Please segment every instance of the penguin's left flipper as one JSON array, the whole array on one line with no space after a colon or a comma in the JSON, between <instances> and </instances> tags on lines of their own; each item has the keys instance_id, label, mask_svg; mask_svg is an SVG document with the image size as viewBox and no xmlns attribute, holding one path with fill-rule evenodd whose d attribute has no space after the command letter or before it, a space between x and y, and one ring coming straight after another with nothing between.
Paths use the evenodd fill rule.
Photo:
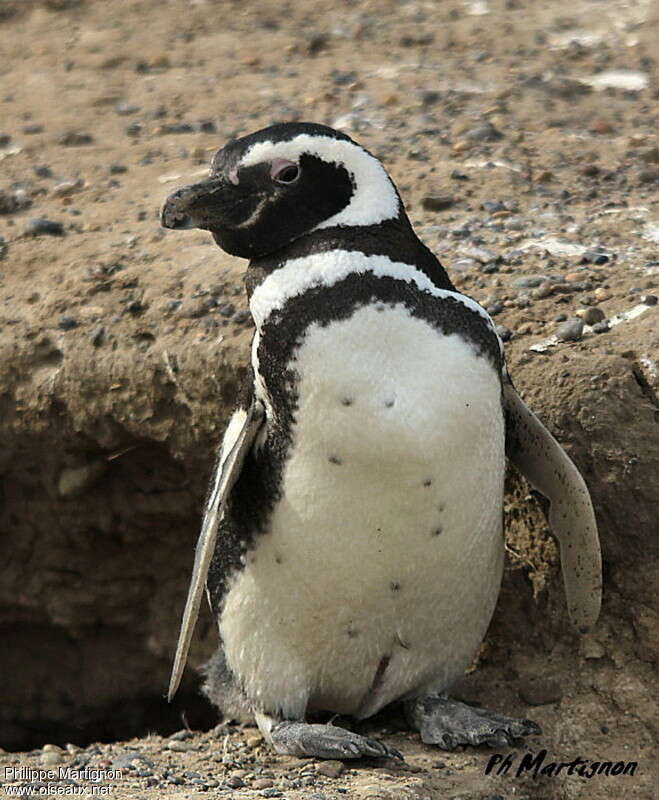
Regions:
<instances>
[{"instance_id":1,"label":"penguin's left flipper","mask_svg":"<svg viewBox=\"0 0 659 800\"><path fill-rule=\"evenodd\" d=\"M396 750L379 741L331 724L315 724L298 721L279 721L265 714L256 713L256 720L263 736L273 747L275 751L281 754L324 759L391 758L403 759L402 755Z\"/></svg>"},{"instance_id":2,"label":"penguin's left flipper","mask_svg":"<svg viewBox=\"0 0 659 800\"><path fill-rule=\"evenodd\" d=\"M206 581L208 571L215 547L218 527L227 497L239 475L246 455L252 445L265 417L264 406L257 400L253 400L249 408L236 410L230 420L225 432L211 489L207 502L201 530L196 547L193 570L182 620L168 692L168 700L171 701L177 690L183 673Z\"/></svg>"},{"instance_id":3,"label":"penguin's left flipper","mask_svg":"<svg viewBox=\"0 0 659 800\"><path fill-rule=\"evenodd\" d=\"M602 584L600 548L596 520L588 489L579 471L556 440L520 398L508 375L504 371L503 398L506 421L506 450L509 459L535 489L551 501L548 518L551 529L559 542L563 578L570 620L580 633L585 633L593 627L599 617Z\"/></svg>"},{"instance_id":4,"label":"penguin's left flipper","mask_svg":"<svg viewBox=\"0 0 659 800\"><path fill-rule=\"evenodd\" d=\"M422 741L426 744L436 745L441 749L451 751L460 745L486 745L492 747L502 747L509 746L526 736L542 734L540 727L530 719L519 720L480 708L471 706L443 695L432 695L405 702L405 712L412 726L420 732Z\"/></svg>"}]
</instances>

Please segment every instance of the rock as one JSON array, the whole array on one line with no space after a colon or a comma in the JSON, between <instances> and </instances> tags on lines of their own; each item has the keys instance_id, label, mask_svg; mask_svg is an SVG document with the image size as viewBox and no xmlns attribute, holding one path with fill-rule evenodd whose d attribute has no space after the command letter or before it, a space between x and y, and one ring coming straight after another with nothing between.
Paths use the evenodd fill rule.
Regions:
<instances>
[{"instance_id":1,"label":"rock","mask_svg":"<svg viewBox=\"0 0 659 800\"><path fill-rule=\"evenodd\" d=\"M91 338L91 342L94 347L100 347L103 343L105 339L106 333L104 325L99 325L92 331Z\"/></svg>"},{"instance_id":2,"label":"rock","mask_svg":"<svg viewBox=\"0 0 659 800\"><path fill-rule=\"evenodd\" d=\"M174 733L169 736L169 741L183 741L194 737L193 731L186 729L182 729Z\"/></svg>"},{"instance_id":3,"label":"rock","mask_svg":"<svg viewBox=\"0 0 659 800\"><path fill-rule=\"evenodd\" d=\"M586 634L581 637L579 645L580 652L583 657L590 660L598 660L604 657L606 653L605 649L599 641L596 640L592 634Z\"/></svg>"},{"instance_id":4,"label":"rock","mask_svg":"<svg viewBox=\"0 0 659 800\"><path fill-rule=\"evenodd\" d=\"M513 334L512 330L505 326L501 325L495 325L495 329L497 334L501 339L504 342L508 341L512 338Z\"/></svg>"},{"instance_id":5,"label":"rock","mask_svg":"<svg viewBox=\"0 0 659 800\"><path fill-rule=\"evenodd\" d=\"M612 293L608 289L601 287L597 287L594 291L594 296L597 301L602 302L611 299Z\"/></svg>"},{"instance_id":6,"label":"rock","mask_svg":"<svg viewBox=\"0 0 659 800\"><path fill-rule=\"evenodd\" d=\"M659 181L659 168L653 167L649 167L639 171L638 175L638 179L641 184L647 184L654 183Z\"/></svg>"},{"instance_id":7,"label":"rock","mask_svg":"<svg viewBox=\"0 0 659 800\"><path fill-rule=\"evenodd\" d=\"M181 741L173 740L175 741L169 741L166 747L169 750L175 752L187 752L191 750L191 745Z\"/></svg>"},{"instance_id":8,"label":"rock","mask_svg":"<svg viewBox=\"0 0 659 800\"><path fill-rule=\"evenodd\" d=\"M345 771L345 766L342 761L331 760L320 762L317 768L317 773L329 778L337 778Z\"/></svg>"},{"instance_id":9,"label":"rock","mask_svg":"<svg viewBox=\"0 0 659 800\"><path fill-rule=\"evenodd\" d=\"M274 787L274 783L273 779L264 777L255 779L251 784L251 788L258 790Z\"/></svg>"},{"instance_id":10,"label":"rock","mask_svg":"<svg viewBox=\"0 0 659 800\"><path fill-rule=\"evenodd\" d=\"M117 114L121 116L126 116L131 115L140 111L140 107L136 106L124 101L121 101L115 104L114 109Z\"/></svg>"},{"instance_id":11,"label":"rock","mask_svg":"<svg viewBox=\"0 0 659 800\"><path fill-rule=\"evenodd\" d=\"M58 183L53 187L52 192L53 196L60 197L68 197L80 190L84 186L84 182L79 179L77 180L72 180L62 181Z\"/></svg>"},{"instance_id":12,"label":"rock","mask_svg":"<svg viewBox=\"0 0 659 800\"><path fill-rule=\"evenodd\" d=\"M495 302L487 306L486 309L487 313L491 316L494 316L500 313L504 308L503 304L499 301L495 301Z\"/></svg>"},{"instance_id":13,"label":"rock","mask_svg":"<svg viewBox=\"0 0 659 800\"><path fill-rule=\"evenodd\" d=\"M60 474L57 487L60 497L69 497L81 493L92 486L96 481L105 471L108 464L105 459L95 459L85 464L79 466L64 468Z\"/></svg>"},{"instance_id":14,"label":"rock","mask_svg":"<svg viewBox=\"0 0 659 800\"><path fill-rule=\"evenodd\" d=\"M591 263L597 265L601 265L606 263L610 260L610 256L606 253L595 250L587 250L582 254L581 261L583 263Z\"/></svg>"},{"instance_id":15,"label":"rock","mask_svg":"<svg viewBox=\"0 0 659 800\"><path fill-rule=\"evenodd\" d=\"M425 210L434 211L440 211L445 210L453 206L455 202L454 197L450 195L436 194L430 194L423 197L421 201L422 206Z\"/></svg>"},{"instance_id":16,"label":"rock","mask_svg":"<svg viewBox=\"0 0 659 800\"><path fill-rule=\"evenodd\" d=\"M0 214L11 214L29 207L33 203L22 188L11 191L0 190Z\"/></svg>"},{"instance_id":17,"label":"rock","mask_svg":"<svg viewBox=\"0 0 659 800\"><path fill-rule=\"evenodd\" d=\"M592 326L593 333L598 334L604 333L610 331L610 324L608 320L604 320L597 323Z\"/></svg>"},{"instance_id":18,"label":"rock","mask_svg":"<svg viewBox=\"0 0 659 800\"><path fill-rule=\"evenodd\" d=\"M540 678L524 679L520 682L519 691L520 698L525 702L530 705L536 706L559 702L562 698L563 694L562 689L558 681L552 679Z\"/></svg>"},{"instance_id":19,"label":"rock","mask_svg":"<svg viewBox=\"0 0 659 800\"><path fill-rule=\"evenodd\" d=\"M657 295L652 294L648 294L641 297L641 302L648 306L653 306L657 305L658 301Z\"/></svg>"},{"instance_id":20,"label":"rock","mask_svg":"<svg viewBox=\"0 0 659 800\"><path fill-rule=\"evenodd\" d=\"M204 316L207 312L206 306L203 298L193 298L183 301L177 308L178 315L185 318L194 319Z\"/></svg>"},{"instance_id":21,"label":"rock","mask_svg":"<svg viewBox=\"0 0 659 800\"><path fill-rule=\"evenodd\" d=\"M75 131L69 131L61 136L58 140L59 145L74 147L88 145L94 143L94 138L90 133Z\"/></svg>"},{"instance_id":22,"label":"rock","mask_svg":"<svg viewBox=\"0 0 659 800\"><path fill-rule=\"evenodd\" d=\"M125 173L128 171L128 167L122 164L111 164L108 172L112 175Z\"/></svg>"},{"instance_id":23,"label":"rock","mask_svg":"<svg viewBox=\"0 0 659 800\"><path fill-rule=\"evenodd\" d=\"M586 325L591 326L605 319L606 314L597 306L591 306L581 313L581 317Z\"/></svg>"},{"instance_id":24,"label":"rock","mask_svg":"<svg viewBox=\"0 0 659 800\"><path fill-rule=\"evenodd\" d=\"M262 735L258 734L247 736L246 741L247 746L251 749L258 747L262 744L264 740Z\"/></svg>"},{"instance_id":25,"label":"rock","mask_svg":"<svg viewBox=\"0 0 659 800\"><path fill-rule=\"evenodd\" d=\"M78 323L75 318L69 315L64 315L59 318L58 324L58 329L65 331L71 330L78 327Z\"/></svg>"},{"instance_id":26,"label":"rock","mask_svg":"<svg viewBox=\"0 0 659 800\"><path fill-rule=\"evenodd\" d=\"M546 276L540 275L529 275L520 277L513 280L512 285L513 288L534 288L538 287L546 281Z\"/></svg>"},{"instance_id":27,"label":"rock","mask_svg":"<svg viewBox=\"0 0 659 800\"><path fill-rule=\"evenodd\" d=\"M501 140L503 135L491 122L487 121L466 131L465 136L468 140L475 142L492 142Z\"/></svg>"},{"instance_id":28,"label":"rock","mask_svg":"<svg viewBox=\"0 0 659 800\"><path fill-rule=\"evenodd\" d=\"M223 784L230 788L235 789L244 787L245 783L242 778L237 775L232 775L225 780Z\"/></svg>"},{"instance_id":29,"label":"rock","mask_svg":"<svg viewBox=\"0 0 659 800\"><path fill-rule=\"evenodd\" d=\"M26 235L35 236L45 235L58 236L64 235L64 228L63 223L49 219L45 217L36 217L28 220L25 230Z\"/></svg>"},{"instance_id":30,"label":"rock","mask_svg":"<svg viewBox=\"0 0 659 800\"><path fill-rule=\"evenodd\" d=\"M532 295L534 298L541 299L545 298L549 296L553 293L553 284L548 279L542 283L536 288L532 291Z\"/></svg>"},{"instance_id":31,"label":"rock","mask_svg":"<svg viewBox=\"0 0 659 800\"><path fill-rule=\"evenodd\" d=\"M582 338L584 323L581 319L577 318L569 319L558 327L556 331L556 335L560 341L568 342L571 341L578 341Z\"/></svg>"},{"instance_id":32,"label":"rock","mask_svg":"<svg viewBox=\"0 0 659 800\"><path fill-rule=\"evenodd\" d=\"M42 755L40 759L41 765L49 767L58 765L63 762L63 756L57 753L53 752L47 752Z\"/></svg>"}]
</instances>

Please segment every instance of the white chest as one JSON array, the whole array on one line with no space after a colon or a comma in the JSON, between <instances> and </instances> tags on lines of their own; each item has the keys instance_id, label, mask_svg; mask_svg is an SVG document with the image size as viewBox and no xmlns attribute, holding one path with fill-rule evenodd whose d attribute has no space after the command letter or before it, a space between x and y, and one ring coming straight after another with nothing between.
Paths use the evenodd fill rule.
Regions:
<instances>
[{"instance_id":1,"label":"white chest","mask_svg":"<svg viewBox=\"0 0 659 800\"><path fill-rule=\"evenodd\" d=\"M271 516L268 533L261 535L228 590L220 627L228 661L254 700L264 708L300 716L308 706L367 716L392 700L425 687L445 685L461 673L483 637L498 594L503 550L501 519L504 467L504 432L499 379L491 363L458 335L446 336L401 306L362 307L348 320L309 328L293 365L298 377L298 400L290 456L284 468L282 498Z\"/></svg>"}]
</instances>

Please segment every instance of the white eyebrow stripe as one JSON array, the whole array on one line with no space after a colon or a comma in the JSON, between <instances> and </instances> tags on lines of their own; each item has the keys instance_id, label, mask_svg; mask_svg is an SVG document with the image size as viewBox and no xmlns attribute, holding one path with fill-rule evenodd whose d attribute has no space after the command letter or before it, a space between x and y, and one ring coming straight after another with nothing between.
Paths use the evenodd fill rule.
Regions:
<instances>
[{"instance_id":1,"label":"white eyebrow stripe","mask_svg":"<svg viewBox=\"0 0 659 800\"><path fill-rule=\"evenodd\" d=\"M383 255L367 255L359 251L333 250L290 260L269 274L253 293L250 302L250 310L259 331L272 312L282 309L288 300L319 286L330 287L351 275L369 272L378 277L390 277L416 285L420 290L442 299L452 298L480 315L497 337L502 353L503 346L490 316L475 300L457 292L437 287L426 274L409 264L394 261Z\"/></svg>"},{"instance_id":2,"label":"white eyebrow stripe","mask_svg":"<svg viewBox=\"0 0 659 800\"><path fill-rule=\"evenodd\" d=\"M297 162L302 154L314 155L326 162L343 165L351 176L355 189L349 204L335 215L319 224L316 229L337 226L373 225L399 216L400 202L395 188L382 164L358 145L350 141L324 136L301 134L288 141L272 142L258 142L247 149L238 166L246 167L278 159L285 159Z\"/></svg>"}]
</instances>

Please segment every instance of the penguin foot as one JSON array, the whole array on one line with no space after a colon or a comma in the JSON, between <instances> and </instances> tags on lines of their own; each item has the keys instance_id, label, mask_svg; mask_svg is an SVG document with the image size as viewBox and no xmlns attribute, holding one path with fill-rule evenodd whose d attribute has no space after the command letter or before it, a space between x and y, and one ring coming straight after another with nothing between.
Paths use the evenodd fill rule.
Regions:
<instances>
[{"instance_id":1,"label":"penguin foot","mask_svg":"<svg viewBox=\"0 0 659 800\"><path fill-rule=\"evenodd\" d=\"M374 758L404 758L398 751L377 740L357 734L342 728L328 724L311 724L300 722L282 721L273 726L269 733L269 738L276 752L303 757L313 757L325 759L352 759L365 757Z\"/></svg>"},{"instance_id":2,"label":"penguin foot","mask_svg":"<svg viewBox=\"0 0 659 800\"><path fill-rule=\"evenodd\" d=\"M518 740L530 735L542 734L541 728L532 720L519 720L465 704L447 697L438 695L419 698L406 703L406 713L411 724L420 732L422 741L427 744L433 744L444 750L450 751L461 745L509 746Z\"/></svg>"}]
</instances>

